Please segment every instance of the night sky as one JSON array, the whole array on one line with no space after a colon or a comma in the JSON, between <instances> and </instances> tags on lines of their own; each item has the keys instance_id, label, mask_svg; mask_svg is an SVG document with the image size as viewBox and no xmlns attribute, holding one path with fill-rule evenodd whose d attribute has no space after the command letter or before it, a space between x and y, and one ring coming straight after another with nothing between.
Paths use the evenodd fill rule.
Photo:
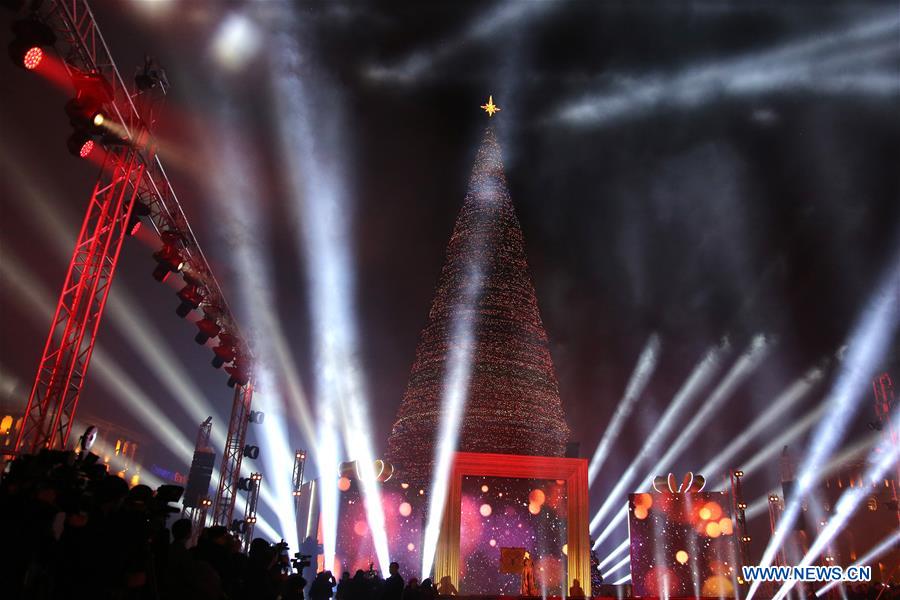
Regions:
<instances>
[{"instance_id":1,"label":"night sky","mask_svg":"<svg viewBox=\"0 0 900 600\"><path fill-rule=\"evenodd\" d=\"M500 134L510 189L523 229L532 273L573 438L589 458L621 397L644 344L656 332L662 345L658 367L592 490L593 511L640 447L677 389L708 348L727 335L732 344L729 366L757 332L777 338L777 346L671 469L678 474L705 464L786 385L843 344L896 256L900 242L900 12L896 2L690 3L547 2L303 3L290 20L277 2L106 1L91 2L123 76L129 77L149 53L166 69L172 91L157 128L172 183L222 287L249 330L255 304L237 299L244 276L232 254L236 235L250 240L266 255L279 322L309 402L315 407L315 370L308 262L299 252L300 226L289 217L292 198L288 181L294 158L283 154L278 133L294 125L278 116L279 32L296 38L309 79L325 162L342 175L363 380L368 392L376 452L383 450L411 365L481 134L489 119L479 108L491 93L503 110L491 121ZM0 261L0 392L4 410L24 406L50 319L23 296L19 272L28 275L54 305L97 168L66 153L68 125L62 108L70 93L15 67L0 59ZM181 364L208 400L218 407L213 426L223 427L232 400L223 375L209 367L210 351L193 343L194 328L176 318L174 288L153 282L151 247L127 241L111 296L128 297L133 321L165 342L157 350ZM192 441L197 426L147 367L120 325L106 319L98 342ZM89 377L80 408L144 433L143 462L186 471L110 388ZM221 144L232 132L242 141L230 150L260 182L243 207L259 221L255 228L223 224L220 176L229 170ZM243 19L259 36L256 50L236 48L242 64L225 67L212 48L227 19ZM858 406L846 441L864 438L874 416L870 387L858 390ZM776 485L780 470L776 459L746 480L750 500ZM791 412L802 416L824 398L833 381L829 378ZM898 375L895 330L891 352L872 367ZM0 41L9 42L10 15L3 12ZM769 441L766 434L740 456L746 460ZM291 445L308 443L294 431Z\"/></svg>"}]
</instances>

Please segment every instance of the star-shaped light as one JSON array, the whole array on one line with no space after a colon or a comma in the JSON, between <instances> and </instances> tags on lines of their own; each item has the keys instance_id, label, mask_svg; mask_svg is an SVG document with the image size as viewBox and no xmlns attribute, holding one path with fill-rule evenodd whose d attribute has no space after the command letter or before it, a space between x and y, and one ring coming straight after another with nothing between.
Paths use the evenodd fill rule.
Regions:
<instances>
[{"instance_id":1,"label":"star-shaped light","mask_svg":"<svg viewBox=\"0 0 900 600\"><path fill-rule=\"evenodd\" d=\"M485 105L481 105L481 108L487 113L489 117L493 117L494 113L498 112L502 109L493 103L492 96L490 94L488 101Z\"/></svg>"}]
</instances>

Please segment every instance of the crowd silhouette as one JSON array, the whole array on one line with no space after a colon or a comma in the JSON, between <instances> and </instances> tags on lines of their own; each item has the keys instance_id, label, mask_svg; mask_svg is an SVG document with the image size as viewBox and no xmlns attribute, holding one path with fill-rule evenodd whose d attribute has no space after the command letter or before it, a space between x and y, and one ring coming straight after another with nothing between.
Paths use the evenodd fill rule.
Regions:
<instances>
[{"instance_id":1,"label":"crowd silhouette","mask_svg":"<svg viewBox=\"0 0 900 600\"><path fill-rule=\"evenodd\" d=\"M45 450L36 455L24 455L9 463L0 482L0 530L4 533L0 551L0 562L4 576L0 585L0 598L48 600L82 598L121 600L279 600L283 599L338 600L433 600L438 594L430 579L403 581L397 563L391 563L389 576L384 580L374 569L343 574L337 582L329 570L313 575L310 583L302 575L303 563L291 559L286 545L254 538L247 553L242 553L239 539L223 526L204 527L193 545L191 520L175 517L179 510L173 506L184 490L177 486L164 485L155 490L145 485L128 486L124 479L110 474L95 454Z\"/></svg>"},{"instance_id":2,"label":"crowd silhouette","mask_svg":"<svg viewBox=\"0 0 900 600\"><path fill-rule=\"evenodd\" d=\"M459 594L447 576L435 586L431 579L403 578L398 563L391 563L387 579L372 568L342 573L338 581L329 570L303 577L301 560L292 560L285 545L254 538L247 553L241 553L240 541L223 526L205 527L193 545L191 521L174 516L180 511L171 505L181 497L181 487L162 485L155 491L144 485L129 486L121 477L110 475L93 454L45 450L37 455L25 455L8 464L0 483L0 529L4 536L0 548L0 598L48 600L82 598L97 600L280 600L308 598L314 600L433 600ZM874 582L846 587L846 600L885 600L898 598L898 588ZM584 591L576 581L569 597L584 597Z\"/></svg>"}]
</instances>

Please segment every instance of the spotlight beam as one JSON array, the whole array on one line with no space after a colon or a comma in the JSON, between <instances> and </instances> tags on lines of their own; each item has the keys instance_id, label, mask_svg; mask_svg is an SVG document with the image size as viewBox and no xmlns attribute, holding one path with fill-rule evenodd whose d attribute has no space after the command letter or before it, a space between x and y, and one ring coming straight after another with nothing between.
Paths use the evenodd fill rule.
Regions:
<instances>
[{"instance_id":1,"label":"spotlight beam","mask_svg":"<svg viewBox=\"0 0 900 600\"><path fill-rule=\"evenodd\" d=\"M595 549L599 547L625 520L628 514L628 504L626 502L610 521L598 537L593 547Z\"/></svg>"},{"instance_id":2,"label":"spotlight beam","mask_svg":"<svg viewBox=\"0 0 900 600\"><path fill-rule=\"evenodd\" d=\"M240 273L238 293L240 303L249 315L255 337L267 340L267 344L260 344L260 366L277 374L287 389L287 400L292 409L291 413L305 440L305 445L314 451L317 437L310 408L281 325L277 322L278 308L271 291L274 287L268 258L265 253L265 240L259 237L269 228L260 211L255 209L260 203L259 191L262 187L255 174L258 170L257 166L243 150L248 144L242 133L244 124L239 113L231 105L224 102L217 106L218 120L232 126L220 129L214 143L210 144L208 150L227 166L219 177L213 178L214 187L211 191L222 206L224 229ZM253 236L246 235L248 230L254 232Z\"/></svg>"},{"instance_id":3,"label":"spotlight beam","mask_svg":"<svg viewBox=\"0 0 900 600\"><path fill-rule=\"evenodd\" d=\"M446 497L449 487L449 477L464 413L472 367L472 354L475 346L474 333L474 324L471 320L459 317L453 325L453 339L460 341L451 347L447 360L447 367L442 405L443 419L440 425L432 475L432 486L422 548L422 578L430 576L439 537ZM480 265L472 264L468 273L463 301L464 306L473 307L482 287L482 274ZM462 310L459 314L464 315L471 311Z\"/></svg>"},{"instance_id":4,"label":"spotlight beam","mask_svg":"<svg viewBox=\"0 0 900 600\"><path fill-rule=\"evenodd\" d=\"M630 564L630 555L625 557L618 562L609 569L607 571L607 576L613 573L626 566Z\"/></svg>"},{"instance_id":5,"label":"spotlight beam","mask_svg":"<svg viewBox=\"0 0 900 600\"><path fill-rule=\"evenodd\" d=\"M126 338L156 376L158 381L166 388L192 420L199 422L211 414L218 414L199 389L192 383L190 374L179 364L170 358L170 352L164 349L169 347L156 329L148 324L150 320L131 296L123 289L119 289L108 297L106 307L114 325L127 334ZM27 200L21 204L37 226L45 232L61 258L67 261L69 249L75 240L70 229L63 221L58 211L51 208L46 199L52 195L35 185L25 176L6 151L0 148L0 164L9 168L13 182ZM10 276L14 283L18 282L27 283L32 297L46 295L39 286L13 265L3 265L19 274ZM275 511L278 505L266 487L260 490L260 498ZM213 428L212 439L219 447L224 447L225 437L223 428ZM113 372L119 372L121 368L115 367Z\"/></svg>"},{"instance_id":6,"label":"spotlight beam","mask_svg":"<svg viewBox=\"0 0 900 600\"><path fill-rule=\"evenodd\" d=\"M870 493L864 486L847 488L841 495L836 505L834 513L815 539L809 549L801 560L799 566L804 567L809 566L821 553L837 534L841 531L857 508ZM881 481L885 476L897 463L900 458L900 445L891 445L887 451L869 456L872 463L863 478L865 483ZM794 586L796 581L785 581L772 600L781 600ZM900 415L894 419L900 426Z\"/></svg>"},{"instance_id":7,"label":"spotlight beam","mask_svg":"<svg viewBox=\"0 0 900 600\"><path fill-rule=\"evenodd\" d=\"M276 393L277 387L271 373L266 368L256 367L255 374L258 385L254 388L254 404L265 410L266 416L261 426L263 434L257 437L265 446L261 458L269 474L266 484L274 494L272 509L282 532L282 536L295 551L299 549L299 542L292 486L289 476L293 469L293 450L289 444L286 428L286 419Z\"/></svg>"},{"instance_id":8,"label":"spotlight beam","mask_svg":"<svg viewBox=\"0 0 900 600\"><path fill-rule=\"evenodd\" d=\"M744 464L743 469L746 473L751 474L755 472L758 468L766 464L775 456L782 451L783 447L788 445L799 438L819 422L827 409L824 405L820 405L812 411L804 416L801 420L796 422L787 430L774 439L767 443L766 448L753 456L749 461Z\"/></svg>"},{"instance_id":9,"label":"spotlight beam","mask_svg":"<svg viewBox=\"0 0 900 600\"><path fill-rule=\"evenodd\" d=\"M720 453L700 469L699 473L709 475L720 472L739 452L746 448L755 437L769 429L783 414L806 396L824 377L824 370L820 367L815 367L810 369L801 377L796 380L786 389L781 392L763 414L754 420L752 424L744 430Z\"/></svg>"},{"instance_id":10,"label":"spotlight beam","mask_svg":"<svg viewBox=\"0 0 900 600\"><path fill-rule=\"evenodd\" d=\"M665 106L696 107L720 98L723 93L739 97L784 89L812 88L822 92L849 91L876 94L895 93L898 87L896 80L872 81L844 75L848 71L858 71L873 64L863 55L850 67L847 54L858 44L877 44L895 35L899 22L895 12L886 12L864 21L857 22L851 28L819 35L771 49L737 58L688 67L670 76L648 76L624 80L616 89L562 106L555 114L554 120L580 126L595 126L635 117ZM833 75L838 81L831 81L828 75Z\"/></svg>"},{"instance_id":11,"label":"spotlight beam","mask_svg":"<svg viewBox=\"0 0 900 600\"><path fill-rule=\"evenodd\" d=\"M750 345L735 363L723 379L706 400L700 409L682 430L666 452L650 470L645 480L650 479L669 467L672 463L698 434L707 421L745 380L761 363L768 354L771 343L762 335L756 335ZM595 548L613 532L616 526L627 518L627 502L597 539L594 546Z\"/></svg>"},{"instance_id":12,"label":"spotlight beam","mask_svg":"<svg viewBox=\"0 0 900 600\"><path fill-rule=\"evenodd\" d=\"M660 346L659 337L653 333L641 353L636 366L628 382L625 393L619 404L596 449L589 465L588 474L588 486L592 484L606 460L626 421L633 411L656 368Z\"/></svg>"},{"instance_id":13,"label":"spotlight beam","mask_svg":"<svg viewBox=\"0 0 900 600\"><path fill-rule=\"evenodd\" d=\"M894 533L889 535L878 543L876 546L871 549L861 558L852 565L856 567L869 565L884 554L900 543L900 529ZM838 581L833 581L815 591L815 597L820 597L836 586L843 582Z\"/></svg>"},{"instance_id":14,"label":"spotlight beam","mask_svg":"<svg viewBox=\"0 0 900 600\"><path fill-rule=\"evenodd\" d=\"M97 380L134 416L142 422L151 426L149 430L156 431L159 439L166 444L175 456L185 464L191 464L194 449L193 444L180 430L176 424L157 408L156 402L142 391L140 385L125 373L124 369L111 357L101 345L97 344L94 348L91 364L98 376ZM8 282L21 300L24 311L43 326L51 319L54 313L54 306L50 294L27 273L18 267L19 261L12 257L7 260L0 261L0 269L4 282ZM257 524L261 531L275 538L279 536L268 523L261 519ZM270 497L266 504L271 504L271 495L265 490L261 490L261 497Z\"/></svg>"},{"instance_id":15,"label":"spotlight beam","mask_svg":"<svg viewBox=\"0 0 900 600\"><path fill-rule=\"evenodd\" d=\"M125 334L125 338L156 376L158 381L167 389L192 420L199 422L216 412L196 385L194 385L187 370L171 357L168 345L135 300L123 289L117 286L115 293L108 296L106 307L107 313L116 327ZM46 199L54 195L37 186L26 176L20 165L15 164L6 150L0 149L0 162L10 174L12 182L20 192L25 201L19 203L26 211L34 222L45 234L59 256L64 261L68 260L75 237L60 215L59 211L52 208ZM220 428L213 430L213 442L224 448L225 436Z\"/></svg>"},{"instance_id":16,"label":"spotlight beam","mask_svg":"<svg viewBox=\"0 0 900 600\"><path fill-rule=\"evenodd\" d=\"M767 357L771 344L763 335L757 335L753 339L749 348L736 362L723 380L714 390L680 434L650 471L649 479L670 467L672 462L681 454L700 432L708 420L718 412L723 404Z\"/></svg>"},{"instance_id":17,"label":"spotlight beam","mask_svg":"<svg viewBox=\"0 0 900 600\"><path fill-rule=\"evenodd\" d=\"M344 155L343 126L337 89L316 69L315 48L300 49L298 31L303 21L293 10L274 39L280 50L271 54L276 68L272 84L275 90L276 108L286 126L281 128L282 155L291 159L285 170L294 201L289 205L302 234L300 250L308 265L306 272L310 287L317 363L316 376L320 446L317 453L320 475L335 474L335 482L320 486L325 561L329 568L334 561L338 506L336 480L338 465L338 432L343 434L345 450L357 461L367 519L379 564L385 572L390 562L380 491L375 481L373 444L358 349L351 230L352 204L343 183L347 180L334 157ZM328 111L318 110L323 103L327 104Z\"/></svg>"},{"instance_id":18,"label":"spotlight beam","mask_svg":"<svg viewBox=\"0 0 900 600\"><path fill-rule=\"evenodd\" d=\"M728 348L727 342L723 342L719 347L710 349L704 357L696 366L687 380L678 391L648 438L648 442L644 444L638 454L624 473L590 522L590 531L593 532L601 523L606 514L610 511L633 480L639 466L657 447L668 433L682 413L698 393L707 386L718 370L722 359ZM594 549L598 548L600 541L594 544Z\"/></svg>"},{"instance_id":19,"label":"spotlight beam","mask_svg":"<svg viewBox=\"0 0 900 600\"><path fill-rule=\"evenodd\" d=\"M250 325L254 337L265 339L267 343L259 344L256 368L260 384L255 390L254 401L268 414L262 425L263 435L258 436L263 463L270 474L260 492L260 497L275 514L282 532L279 537L272 532L274 538L283 537L294 549L299 547L292 492L287 474L291 473L293 452L288 433L279 417L286 412L273 395L280 382L284 384L291 417L303 436L306 446L317 456L318 435L315 430L312 414L282 328L277 321L277 306L270 291L274 288L264 245L258 238L247 236L248 230L258 234L266 230L266 224L260 222L260 213L251 208L258 205L258 191L261 187L256 178L253 163L241 149L246 147L242 135L240 115L230 105L221 104L216 107L219 121L230 123L233 127L220 130L216 142L208 148L228 167L214 180L215 186L211 191L221 202L224 229L231 245L234 261L241 274L238 290L239 303L250 316ZM335 464L332 474L338 472Z\"/></svg>"},{"instance_id":20,"label":"spotlight beam","mask_svg":"<svg viewBox=\"0 0 900 600\"><path fill-rule=\"evenodd\" d=\"M849 424L853 419L862 390L868 389L869 379L877 364L885 354L900 320L900 309L897 291L900 286L900 253L896 253L889 271L878 287L874 296L866 306L852 334L840 371L828 398L824 404L828 407L817 429L800 469L795 496L785 509L782 518L782 525L772 537L764 552L759 564L763 568L770 566L785 537L801 511L801 504L812 488L819 465L823 463L840 443ZM748 591L747 600L751 600L760 586L760 581L753 581Z\"/></svg>"},{"instance_id":21,"label":"spotlight beam","mask_svg":"<svg viewBox=\"0 0 900 600\"><path fill-rule=\"evenodd\" d=\"M865 454L872 448L877 445L880 438L879 434L872 434L850 446L829 461L818 473L817 482L823 480L829 476L841 470L848 462L852 462ZM751 503L745 513L748 520L762 514L767 510L768 500L768 494L764 494ZM775 448L781 448L782 444L775 444ZM754 472L747 470L748 475Z\"/></svg>"},{"instance_id":22,"label":"spotlight beam","mask_svg":"<svg viewBox=\"0 0 900 600\"><path fill-rule=\"evenodd\" d=\"M629 539L626 539L618 546L606 557L599 563L597 568L601 569L607 564L613 560L623 552L629 549L630 542Z\"/></svg>"},{"instance_id":23,"label":"spotlight beam","mask_svg":"<svg viewBox=\"0 0 900 600\"><path fill-rule=\"evenodd\" d=\"M554 2L522 2L508 0L493 8L485 14L480 14L469 24L455 35L432 47L415 52L402 61L388 66L378 65L367 68L366 75L371 79L394 83L411 83L419 80L433 71L435 67L448 58L470 46L493 39L496 33L514 25L519 25L538 16L554 6Z\"/></svg>"},{"instance_id":24,"label":"spotlight beam","mask_svg":"<svg viewBox=\"0 0 900 600\"><path fill-rule=\"evenodd\" d=\"M878 443L880 436L875 433L852 445L830 461L819 473L819 481L838 471L847 463L852 461L863 455ZM755 518L767 510L769 494L764 494L749 504L745 513L748 520ZM766 451L756 456L763 457L759 462L761 464L769 461L772 455L778 453L783 446L788 440L787 438L769 444ZM614 559L623 549L627 548L630 542L627 537L613 552L604 559L600 566ZM810 427L811 423L818 419L821 415L822 409L809 415L811 422L791 437L797 437ZM745 467L745 471L749 474L754 474L754 470ZM623 515L627 517L627 506ZM796 425L791 429L798 429Z\"/></svg>"}]
</instances>

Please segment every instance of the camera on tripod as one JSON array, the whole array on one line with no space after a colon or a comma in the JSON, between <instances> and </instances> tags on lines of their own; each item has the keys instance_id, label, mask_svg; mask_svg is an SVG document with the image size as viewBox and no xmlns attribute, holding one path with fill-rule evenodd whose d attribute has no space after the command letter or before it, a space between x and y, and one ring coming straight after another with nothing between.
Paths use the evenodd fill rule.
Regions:
<instances>
[{"instance_id":1,"label":"camera on tripod","mask_svg":"<svg viewBox=\"0 0 900 600\"><path fill-rule=\"evenodd\" d=\"M303 554L299 552L294 554L294 558L290 561L293 568L299 572L301 572L306 568L311 566L312 555L307 554Z\"/></svg>"}]
</instances>

